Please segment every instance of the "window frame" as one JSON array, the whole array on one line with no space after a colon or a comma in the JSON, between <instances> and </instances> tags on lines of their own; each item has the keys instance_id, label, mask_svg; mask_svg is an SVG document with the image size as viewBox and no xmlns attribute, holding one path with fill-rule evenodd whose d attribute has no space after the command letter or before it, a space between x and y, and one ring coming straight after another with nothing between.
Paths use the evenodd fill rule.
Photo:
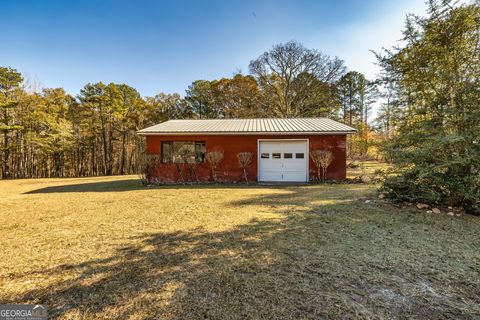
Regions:
<instances>
[{"instance_id":1,"label":"window frame","mask_svg":"<svg viewBox=\"0 0 480 320\"><path fill-rule=\"evenodd\" d=\"M186 164L183 161L177 162L173 160L174 143L193 144L195 159L195 164L201 164L206 162L206 140L197 140L193 141L189 140L161 140L161 163L170 163ZM168 156L165 155L167 149L168 151Z\"/></svg>"},{"instance_id":2,"label":"window frame","mask_svg":"<svg viewBox=\"0 0 480 320\"><path fill-rule=\"evenodd\" d=\"M195 161L198 164L205 163L206 161L206 141L194 141L194 145ZM199 149L200 147L201 145L203 149L203 153L200 153ZM201 154L201 158L200 156Z\"/></svg>"},{"instance_id":3,"label":"window frame","mask_svg":"<svg viewBox=\"0 0 480 320\"><path fill-rule=\"evenodd\" d=\"M161 141L161 163L172 163L173 161L173 155L172 157L173 149L173 141ZM165 152L166 147L167 147L168 153L168 158L166 157Z\"/></svg>"}]
</instances>

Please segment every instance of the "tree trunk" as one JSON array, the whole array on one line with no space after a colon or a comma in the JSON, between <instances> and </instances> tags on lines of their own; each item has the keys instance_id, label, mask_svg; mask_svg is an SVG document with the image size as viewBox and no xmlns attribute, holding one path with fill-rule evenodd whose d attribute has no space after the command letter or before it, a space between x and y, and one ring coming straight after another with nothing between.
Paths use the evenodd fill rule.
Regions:
<instances>
[{"instance_id":1,"label":"tree trunk","mask_svg":"<svg viewBox=\"0 0 480 320\"><path fill-rule=\"evenodd\" d=\"M104 176L111 175L111 173L109 156L110 148L110 144L111 142L109 140L110 134L107 130L107 125L106 121L103 116L100 117L101 123L101 134L103 150L103 166L104 164L103 170Z\"/></svg>"},{"instance_id":2,"label":"tree trunk","mask_svg":"<svg viewBox=\"0 0 480 320\"><path fill-rule=\"evenodd\" d=\"M125 173L126 147L126 131L122 132L122 147L120 161L119 170L119 174L122 175Z\"/></svg>"},{"instance_id":3,"label":"tree trunk","mask_svg":"<svg viewBox=\"0 0 480 320\"><path fill-rule=\"evenodd\" d=\"M247 185L249 184L247 175L247 171L246 168L243 168L243 170L245 181Z\"/></svg>"},{"instance_id":4,"label":"tree trunk","mask_svg":"<svg viewBox=\"0 0 480 320\"><path fill-rule=\"evenodd\" d=\"M177 163L175 163L177 170L177 171L182 182L182 184L185 184L185 180L183 174L183 173L179 164Z\"/></svg>"},{"instance_id":5,"label":"tree trunk","mask_svg":"<svg viewBox=\"0 0 480 320\"><path fill-rule=\"evenodd\" d=\"M196 171L196 165L194 164L189 164L191 174L192 174L195 179L195 180L198 184L200 182ZM193 178L192 179L193 181Z\"/></svg>"},{"instance_id":6,"label":"tree trunk","mask_svg":"<svg viewBox=\"0 0 480 320\"><path fill-rule=\"evenodd\" d=\"M107 138L106 134L105 129L102 129L102 135L103 155L104 175L108 175L107 174L108 159L107 161L108 154L108 147Z\"/></svg>"},{"instance_id":7,"label":"tree trunk","mask_svg":"<svg viewBox=\"0 0 480 320\"><path fill-rule=\"evenodd\" d=\"M212 172L213 181L215 182L217 181L216 170L216 166L213 165L211 166Z\"/></svg>"},{"instance_id":8,"label":"tree trunk","mask_svg":"<svg viewBox=\"0 0 480 320\"><path fill-rule=\"evenodd\" d=\"M194 179L193 172L193 170L190 163L186 162L186 163L188 170L190 179L190 183L191 181L193 184Z\"/></svg>"},{"instance_id":9,"label":"tree trunk","mask_svg":"<svg viewBox=\"0 0 480 320\"><path fill-rule=\"evenodd\" d=\"M107 167L106 169L107 175L112 175L113 173L113 132L111 122L109 126L108 144L108 148L107 155L108 155L107 162Z\"/></svg>"},{"instance_id":10,"label":"tree trunk","mask_svg":"<svg viewBox=\"0 0 480 320\"><path fill-rule=\"evenodd\" d=\"M95 145L95 141L93 141L92 144L91 162L91 173L89 173L93 176L96 176L97 167L96 166L96 154Z\"/></svg>"},{"instance_id":11,"label":"tree trunk","mask_svg":"<svg viewBox=\"0 0 480 320\"><path fill-rule=\"evenodd\" d=\"M7 179L10 177L9 168L9 162L8 164L9 158L9 147L8 143L9 143L8 139L8 135L7 131L4 131L3 138L3 150L2 169L2 178Z\"/></svg>"}]
</instances>

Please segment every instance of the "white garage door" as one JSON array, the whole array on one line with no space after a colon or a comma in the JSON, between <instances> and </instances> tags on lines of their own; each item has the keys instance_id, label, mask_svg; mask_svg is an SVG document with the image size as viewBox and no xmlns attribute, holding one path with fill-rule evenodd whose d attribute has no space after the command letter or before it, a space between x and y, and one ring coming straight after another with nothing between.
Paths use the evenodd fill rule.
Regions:
<instances>
[{"instance_id":1,"label":"white garage door","mask_svg":"<svg viewBox=\"0 0 480 320\"><path fill-rule=\"evenodd\" d=\"M308 144L307 141L301 141L279 140L277 141L259 141L259 157L258 161L259 169L259 181L286 182L307 182Z\"/></svg>"}]
</instances>

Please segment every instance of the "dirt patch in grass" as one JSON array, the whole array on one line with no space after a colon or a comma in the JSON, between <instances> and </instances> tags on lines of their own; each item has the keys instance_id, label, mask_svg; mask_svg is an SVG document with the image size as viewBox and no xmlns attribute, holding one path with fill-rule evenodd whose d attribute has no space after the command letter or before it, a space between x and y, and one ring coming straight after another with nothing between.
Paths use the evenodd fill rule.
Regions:
<instances>
[{"instance_id":1,"label":"dirt patch in grass","mask_svg":"<svg viewBox=\"0 0 480 320\"><path fill-rule=\"evenodd\" d=\"M154 318L163 319L240 319L399 318L448 318L471 319L480 317L480 219L467 216L455 217L426 214L357 200L375 194L371 186L342 184L286 187L231 186L167 187L144 188L132 177L0 181L0 218L2 222L0 262L0 303L46 303L53 318L72 319Z\"/></svg>"}]
</instances>

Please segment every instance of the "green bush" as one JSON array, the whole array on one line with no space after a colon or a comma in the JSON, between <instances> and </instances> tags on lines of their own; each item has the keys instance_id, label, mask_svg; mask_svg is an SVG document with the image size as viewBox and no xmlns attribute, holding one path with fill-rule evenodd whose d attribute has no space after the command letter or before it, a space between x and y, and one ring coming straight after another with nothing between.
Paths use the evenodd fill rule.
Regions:
<instances>
[{"instance_id":1,"label":"green bush","mask_svg":"<svg viewBox=\"0 0 480 320\"><path fill-rule=\"evenodd\" d=\"M467 213L480 214L480 89L478 49L480 42L478 37L480 16L480 6L473 4L457 5L452 1L429 1L429 18L407 18L407 23L404 33L405 46L388 52L385 56L377 56L389 82L394 85L396 95L402 110L396 133L383 147L386 159L390 159L397 174L386 177L383 183L383 188L388 197L396 201L423 202L434 204L462 206ZM469 61L469 63L459 63L459 61Z\"/></svg>"},{"instance_id":2,"label":"green bush","mask_svg":"<svg viewBox=\"0 0 480 320\"><path fill-rule=\"evenodd\" d=\"M440 134L430 135L428 141L418 133L412 134L404 133L390 142L388 148L397 171L395 175L384 176L382 189L389 198L395 201L420 202L432 204L440 204L461 206L468 212L474 214L480 214L479 202L480 198L480 148L468 138L452 134L444 135Z\"/></svg>"}]
</instances>

